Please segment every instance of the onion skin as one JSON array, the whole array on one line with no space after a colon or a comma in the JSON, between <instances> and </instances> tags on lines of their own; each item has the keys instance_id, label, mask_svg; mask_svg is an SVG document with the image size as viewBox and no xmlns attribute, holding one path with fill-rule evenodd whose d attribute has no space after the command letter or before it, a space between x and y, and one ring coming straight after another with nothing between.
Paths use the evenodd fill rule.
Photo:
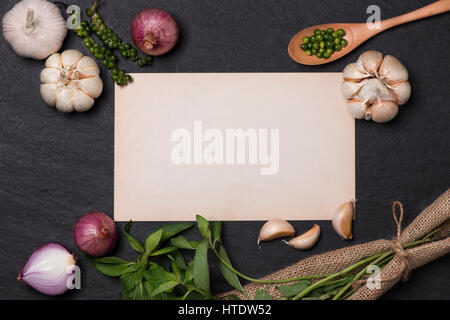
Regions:
<instances>
[{"instance_id":1,"label":"onion skin","mask_svg":"<svg viewBox=\"0 0 450 320\"><path fill-rule=\"evenodd\" d=\"M110 217L103 213L99 212L90 212L82 216L77 222L74 229L74 241L78 248L84 253L90 256L95 257L103 256L110 252L115 246L117 242L117 230L114 222Z\"/></svg>"},{"instance_id":2,"label":"onion skin","mask_svg":"<svg viewBox=\"0 0 450 320\"><path fill-rule=\"evenodd\" d=\"M149 55L158 56L167 53L174 47L178 40L179 36L179 28L176 22L168 12L162 9L156 8L149 8L143 10L136 15L131 24L131 36L136 46L142 51Z\"/></svg>"},{"instance_id":3,"label":"onion skin","mask_svg":"<svg viewBox=\"0 0 450 320\"><path fill-rule=\"evenodd\" d=\"M60 295L64 293L68 290L68 281L70 277L72 277L74 271L73 269L76 265L76 257L65 248L65 247L58 243L51 242L43 245L34 250L27 262L18 276L18 280L25 283L40 292L50 296Z\"/></svg>"}]
</instances>

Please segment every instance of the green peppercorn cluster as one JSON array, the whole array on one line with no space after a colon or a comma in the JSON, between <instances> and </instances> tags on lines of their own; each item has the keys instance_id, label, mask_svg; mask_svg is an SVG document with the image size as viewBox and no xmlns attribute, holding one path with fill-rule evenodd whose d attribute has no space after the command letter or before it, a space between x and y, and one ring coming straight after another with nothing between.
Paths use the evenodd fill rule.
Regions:
<instances>
[{"instance_id":1,"label":"green peppercorn cluster","mask_svg":"<svg viewBox=\"0 0 450 320\"><path fill-rule=\"evenodd\" d=\"M110 70L113 81L115 81L117 85L122 86L126 85L132 81L132 77L123 70L117 67L118 58L114 54L114 50L119 50L121 57L136 62L138 66L142 67L152 62L152 56L138 57L137 50L127 43L123 43L122 39L110 28L107 27L99 14L95 10L95 5L91 8L86 9L86 15L90 18L90 22L86 21L81 21L80 26L73 31L80 37L84 39L84 44L91 54L93 54L106 68ZM91 35L94 34L101 40L102 44L97 43Z\"/></svg>"},{"instance_id":2,"label":"green peppercorn cluster","mask_svg":"<svg viewBox=\"0 0 450 320\"><path fill-rule=\"evenodd\" d=\"M342 28L335 31L332 27L324 30L317 29L314 31L314 35L304 37L301 45L301 49L309 56L314 55L318 58L328 59L335 51L339 51L348 44L347 40L343 38L345 36L345 32Z\"/></svg>"}]
</instances>

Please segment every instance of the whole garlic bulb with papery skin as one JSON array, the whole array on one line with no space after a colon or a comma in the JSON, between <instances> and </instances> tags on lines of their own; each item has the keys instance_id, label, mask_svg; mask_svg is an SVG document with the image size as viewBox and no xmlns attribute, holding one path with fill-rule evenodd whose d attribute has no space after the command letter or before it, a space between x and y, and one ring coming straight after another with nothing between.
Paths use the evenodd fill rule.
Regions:
<instances>
[{"instance_id":1,"label":"whole garlic bulb with papery skin","mask_svg":"<svg viewBox=\"0 0 450 320\"><path fill-rule=\"evenodd\" d=\"M60 49L68 31L66 22L62 16L60 11L56 5L45 0L23 0L15 5L10 11L5 14L2 21L3 36L17 54L21 56L41 60L46 58L51 54L56 52Z\"/></svg>"},{"instance_id":2,"label":"whole garlic bulb with papery skin","mask_svg":"<svg viewBox=\"0 0 450 320\"><path fill-rule=\"evenodd\" d=\"M411 93L411 88L408 78L408 71L398 59L389 55L383 57L383 54L377 51L370 50L361 54L356 63L351 63L344 68L343 73L343 81L341 85L341 93L347 101L347 107L349 111L355 118L359 119L372 120L376 122L386 122L391 120L398 114L398 106L407 102Z\"/></svg>"},{"instance_id":3,"label":"whole garlic bulb with papery skin","mask_svg":"<svg viewBox=\"0 0 450 320\"><path fill-rule=\"evenodd\" d=\"M100 70L97 64L92 58L85 56L78 50L67 50L61 53L56 53L52 55L46 60L45 67L42 71L40 76L42 84L40 89L42 98L48 105L55 106L59 111L68 113L74 111L83 112L89 110L93 105L96 98L100 96L103 88L103 83L99 75Z\"/></svg>"}]
</instances>

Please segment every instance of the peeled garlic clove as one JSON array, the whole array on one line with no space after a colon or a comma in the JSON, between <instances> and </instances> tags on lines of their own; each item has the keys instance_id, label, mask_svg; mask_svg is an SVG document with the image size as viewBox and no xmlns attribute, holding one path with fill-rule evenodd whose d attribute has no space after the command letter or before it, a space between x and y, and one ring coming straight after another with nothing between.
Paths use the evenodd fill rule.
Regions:
<instances>
[{"instance_id":1,"label":"peeled garlic clove","mask_svg":"<svg viewBox=\"0 0 450 320\"><path fill-rule=\"evenodd\" d=\"M319 238L321 233L321 229L320 228L316 223L312 228L303 234L292 239L289 242L285 241L284 242L290 246L296 249L302 250L306 250L311 248L315 245Z\"/></svg>"},{"instance_id":2,"label":"peeled garlic clove","mask_svg":"<svg viewBox=\"0 0 450 320\"><path fill-rule=\"evenodd\" d=\"M408 101L410 97L411 93L411 86L409 82L405 81L406 82L401 82L396 84L391 87L393 93L395 97L395 99L398 105L402 105Z\"/></svg>"},{"instance_id":3,"label":"peeled garlic clove","mask_svg":"<svg viewBox=\"0 0 450 320\"><path fill-rule=\"evenodd\" d=\"M342 238L346 240L353 238L352 231L352 222L355 218L354 201L349 201L339 206L333 215L332 220L332 224L334 229L338 235Z\"/></svg>"},{"instance_id":4,"label":"peeled garlic clove","mask_svg":"<svg viewBox=\"0 0 450 320\"><path fill-rule=\"evenodd\" d=\"M347 99L354 97L356 95L363 85L363 83L359 82L347 81L345 81L341 83L341 94Z\"/></svg>"},{"instance_id":5,"label":"peeled garlic clove","mask_svg":"<svg viewBox=\"0 0 450 320\"><path fill-rule=\"evenodd\" d=\"M352 99L353 100L348 100L346 104L347 108L351 115L357 119L362 119L365 117L366 111L366 104L365 102L360 100Z\"/></svg>"},{"instance_id":6,"label":"peeled garlic clove","mask_svg":"<svg viewBox=\"0 0 450 320\"><path fill-rule=\"evenodd\" d=\"M358 59L357 64L363 69L367 72L371 73L372 74L376 74L379 67L383 59L383 54L377 51L373 50L369 50L361 54Z\"/></svg>"},{"instance_id":7,"label":"peeled garlic clove","mask_svg":"<svg viewBox=\"0 0 450 320\"><path fill-rule=\"evenodd\" d=\"M408 72L404 65L395 57L387 54L384 58L379 68L378 72L381 77L386 83L391 84L408 80Z\"/></svg>"},{"instance_id":8,"label":"peeled garlic clove","mask_svg":"<svg viewBox=\"0 0 450 320\"><path fill-rule=\"evenodd\" d=\"M343 76L344 80L360 80L364 78L369 77L370 75L364 72L357 63L351 63L345 67L343 71Z\"/></svg>"},{"instance_id":9,"label":"peeled garlic clove","mask_svg":"<svg viewBox=\"0 0 450 320\"><path fill-rule=\"evenodd\" d=\"M384 100L380 100L373 104L370 109L372 116L372 120L380 123L387 122L391 120L397 115L398 111L398 105L393 101Z\"/></svg>"},{"instance_id":10,"label":"peeled garlic clove","mask_svg":"<svg viewBox=\"0 0 450 320\"><path fill-rule=\"evenodd\" d=\"M262 241L268 241L283 237L292 236L295 234L295 230L293 226L285 220L279 219L271 219L264 224L261 229L259 234L258 241L258 245Z\"/></svg>"}]
</instances>

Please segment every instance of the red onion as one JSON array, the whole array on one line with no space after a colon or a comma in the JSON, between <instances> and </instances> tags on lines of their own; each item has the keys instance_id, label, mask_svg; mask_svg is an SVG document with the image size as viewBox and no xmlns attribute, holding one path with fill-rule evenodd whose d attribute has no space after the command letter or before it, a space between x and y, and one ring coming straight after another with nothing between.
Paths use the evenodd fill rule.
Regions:
<instances>
[{"instance_id":1,"label":"red onion","mask_svg":"<svg viewBox=\"0 0 450 320\"><path fill-rule=\"evenodd\" d=\"M60 244L56 243L47 243L34 251L18 276L18 280L23 282L34 288L36 290L47 295L53 296L62 294L70 288L73 283L76 263L76 257Z\"/></svg>"},{"instance_id":2,"label":"red onion","mask_svg":"<svg viewBox=\"0 0 450 320\"><path fill-rule=\"evenodd\" d=\"M76 223L74 231L74 241L78 248L84 253L90 256L97 257L102 256L110 252L115 247L117 240L117 233L115 223L110 217L103 213L99 212L91 212L82 216Z\"/></svg>"},{"instance_id":3,"label":"red onion","mask_svg":"<svg viewBox=\"0 0 450 320\"><path fill-rule=\"evenodd\" d=\"M143 10L136 15L131 25L131 35L134 42L139 49L149 55L158 56L166 53L173 48L178 40L179 34L179 29L177 23L167 11L157 8L149 8Z\"/></svg>"}]
</instances>

